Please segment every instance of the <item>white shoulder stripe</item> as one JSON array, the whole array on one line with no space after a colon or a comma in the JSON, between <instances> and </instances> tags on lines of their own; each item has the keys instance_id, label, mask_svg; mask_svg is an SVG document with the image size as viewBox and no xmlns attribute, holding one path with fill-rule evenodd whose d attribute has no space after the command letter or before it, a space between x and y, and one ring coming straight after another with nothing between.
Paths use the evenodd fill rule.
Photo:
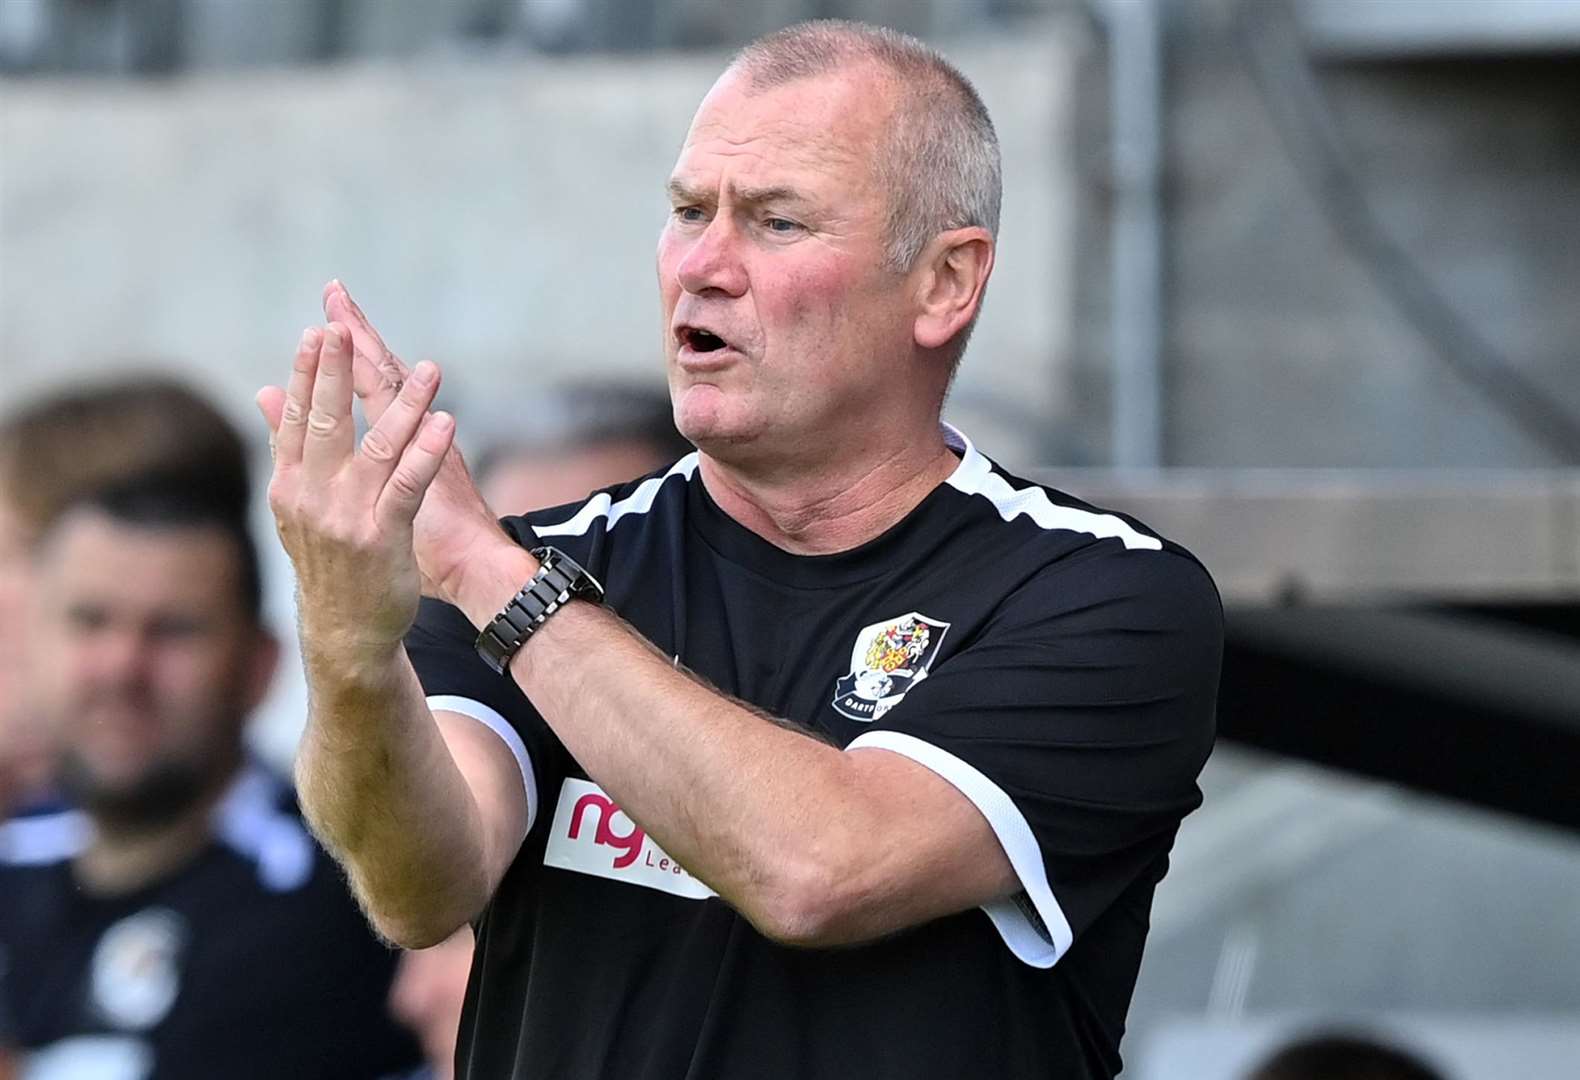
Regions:
<instances>
[{"instance_id":1,"label":"white shoulder stripe","mask_svg":"<svg viewBox=\"0 0 1580 1080\"><path fill-rule=\"evenodd\" d=\"M315 846L303 823L293 815L282 811L277 804L285 790L281 781L254 764L245 767L214 809L211 819L217 838L234 851L254 864L260 882L268 891L281 893L295 891L311 881L315 865Z\"/></svg>"},{"instance_id":2,"label":"white shoulder stripe","mask_svg":"<svg viewBox=\"0 0 1580 1080\"><path fill-rule=\"evenodd\" d=\"M1063 530L1085 533L1100 538L1118 538L1127 549L1162 550L1162 540L1141 532L1116 515L1100 513L1054 504L1042 488L1034 485L1017 491L1004 477L993 471L991 464L959 430L945 425L950 444L963 451L962 461L947 482L965 495L982 495L992 503L1003 520L1007 522L1023 514L1044 530Z\"/></svg>"},{"instance_id":3,"label":"white shoulder stripe","mask_svg":"<svg viewBox=\"0 0 1580 1080\"><path fill-rule=\"evenodd\" d=\"M560 523L533 527L538 537L565 536L584 535L599 518L607 518L606 528L610 528L621 518L629 514L645 514L650 510L663 483L673 476L681 476L689 480L697 467L699 455L692 451L662 475L645 480L629 495L616 502L608 493L600 493L583 505L572 518Z\"/></svg>"}]
</instances>

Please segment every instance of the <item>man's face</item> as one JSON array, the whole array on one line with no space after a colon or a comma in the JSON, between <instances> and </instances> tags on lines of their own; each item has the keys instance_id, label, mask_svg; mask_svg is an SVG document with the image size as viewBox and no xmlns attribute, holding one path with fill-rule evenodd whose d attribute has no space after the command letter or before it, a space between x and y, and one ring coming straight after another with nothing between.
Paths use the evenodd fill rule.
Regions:
<instances>
[{"instance_id":1,"label":"man's face","mask_svg":"<svg viewBox=\"0 0 1580 1080\"><path fill-rule=\"evenodd\" d=\"M672 213L660 238L658 260L668 371L677 427L687 438L716 456L727 447L745 448L771 431L776 448L814 450L855 430L906 380L913 346L911 283L885 266L887 194L876 183L872 157L890 119L892 94L884 82L864 68L756 92L740 74L727 73L702 102L670 179Z\"/></svg>"},{"instance_id":2,"label":"man's face","mask_svg":"<svg viewBox=\"0 0 1580 1080\"><path fill-rule=\"evenodd\" d=\"M61 782L71 796L95 813L131 824L157 822L180 811L221 782L239 762L243 718L265 690L275 657L274 643L247 614L241 593L239 558L232 540L218 529L203 526L154 528L123 524L96 510L81 509L69 513L46 538L40 565L30 657L35 701L62 751Z\"/></svg>"}]
</instances>

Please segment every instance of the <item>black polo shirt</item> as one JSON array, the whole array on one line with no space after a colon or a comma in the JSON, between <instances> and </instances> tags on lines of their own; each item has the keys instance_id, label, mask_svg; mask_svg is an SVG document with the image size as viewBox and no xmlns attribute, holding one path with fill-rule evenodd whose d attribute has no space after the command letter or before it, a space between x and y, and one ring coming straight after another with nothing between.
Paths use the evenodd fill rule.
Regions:
<instances>
[{"instance_id":1,"label":"black polo shirt","mask_svg":"<svg viewBox=\"0 0 1580 1080\"><path fill-rule=\"evenodd\" d=\"M407 1072L421 1061L415 1041L388 1016L386 999L397 955L374 938L335 865L309 835L284 784L261 769L241 773L213 814L214 838L195 858L161 879L128 893L104 897L83 891L71 864L89 838L89 822L72 811L13 820L0 827L0 1044L22 1052L27 1078L86 1077L102 1080L369 1080Z\"/></svg>"},{"instance_id":2,"label":"black polo shirt","mask_svg":"<svg viewBox=\"0 0 1580 1080\"><path fill-rule=\"evenodd\" d=\"M1024 886L1017 898L947 917L862 947L805 951L769 942L619 809L572 758L513 682L492 674L472 651L475 631L455 609L429 602L407 644L434 708L465 713L492 727L515 751L532 813L528 837L481 920L459 1051L461 1076L724 1080L731 1078L1107 1077L1120 1070L1118 1049L1152 903L1179 821L1201 801L1195 780L1211 746L1222 637L1220 603L1207 573L1189 554L1135 522L1010 475L949 430L959 468L904 519L871 542L838 555L793 556L744 528L712 503L691 455L665 472L599 493L584 503L506 521L518 541L558 545L605 583L609 605L658 647L727 693L813 730L840 747L876 747L912 758L954 784L988 819Z\"/></svg>"}]
</instances>

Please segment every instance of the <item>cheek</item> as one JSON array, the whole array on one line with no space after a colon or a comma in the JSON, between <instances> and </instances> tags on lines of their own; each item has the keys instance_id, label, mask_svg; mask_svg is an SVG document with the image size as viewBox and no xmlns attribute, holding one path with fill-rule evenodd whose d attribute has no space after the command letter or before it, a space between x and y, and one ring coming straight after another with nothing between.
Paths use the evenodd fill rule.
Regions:
<instances>
[{"instance_id":1,"label":"cheek","mask_svg":"<svg viewBox=\"0 0 1580 1080\"><path fill-rule=\"evenodd\" d=\"M778 362L772 366L781 373L792 374L800 386L841 383L850 373L840 359L854 353L865 328L854 312L861 309L857 276L831 268L806 268L784 279L784 287L765 306L762 317Z\"/></svg>"}]
</instances>

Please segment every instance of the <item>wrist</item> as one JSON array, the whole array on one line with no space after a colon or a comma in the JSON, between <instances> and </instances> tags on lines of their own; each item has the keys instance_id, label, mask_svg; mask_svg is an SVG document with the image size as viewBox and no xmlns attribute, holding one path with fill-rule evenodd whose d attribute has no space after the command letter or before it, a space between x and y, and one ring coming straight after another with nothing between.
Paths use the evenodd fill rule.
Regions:
<instances>
[{"instance_id":1,"label":"wrist","mask_svg":"<svg viewBox=\"0 0 1580 1080\"><path fill-rule=\"evenodd\" d=\"M458 582L450 602L464 613L473 626L480 629L487 626L539 569L538 560L529 552L501 533L497 544L469 563L466 576Z\"/></svg>"},{"instance_id":2,"label":"wrist","mask_svg":"<svg viewBox=\"0 0 1580 1080\"><path fill-rule=\"evenodd\" d=\"M398 668L403 648L401 640L389 641L368 640L330 631L318 631L304 621L300 626L299 635L305 670L309 684L315 695L334 697L344 694L380 690L391 683Z\"/></svg>"},{"instance_id":3,"label":"wrist","mask_svg":"<svg viewBox=\"0 0 1580 1080\"><path fill-rule=\"evenodd\" d=\"M531 553L539 567L492 620L481 626L475 645L477 652L489 668L502 675L507 673L511 659L550 619L577 599L603 602L604 589L597 579L568 554L556 548L545 545L533 549Z\"/></svg>"}]
</instances>

